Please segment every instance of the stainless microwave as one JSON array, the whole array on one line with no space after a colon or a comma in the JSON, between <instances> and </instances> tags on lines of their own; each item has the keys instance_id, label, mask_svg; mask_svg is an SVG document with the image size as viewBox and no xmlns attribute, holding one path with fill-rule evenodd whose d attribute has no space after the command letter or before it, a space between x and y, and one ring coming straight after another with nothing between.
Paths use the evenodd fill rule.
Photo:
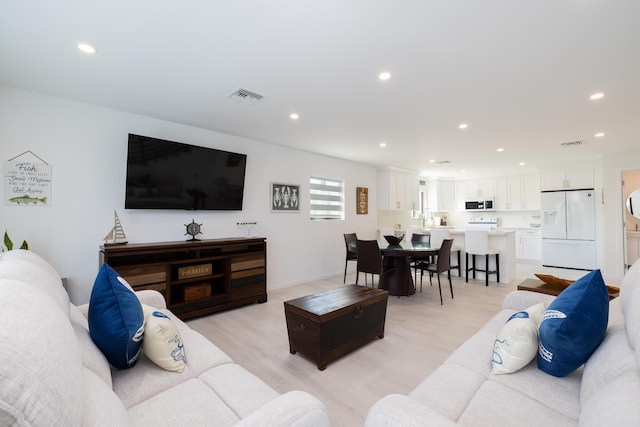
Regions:
<instances>
[{"instance_id":1,"label":"stainless microwave","mask_svg":"<svg viewBox=\"0 0 640 427\"><path fill-rule=\"evenodd\" d=\"M470 200L465 202L465 211L494 211L494 204L493 200Z\"/></svg>"}]
</instances>

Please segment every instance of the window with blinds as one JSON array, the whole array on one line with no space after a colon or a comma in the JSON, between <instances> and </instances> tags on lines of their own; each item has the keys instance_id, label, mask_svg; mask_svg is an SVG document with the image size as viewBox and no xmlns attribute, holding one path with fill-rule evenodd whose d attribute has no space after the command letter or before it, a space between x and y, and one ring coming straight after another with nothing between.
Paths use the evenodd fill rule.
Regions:
<instances>
[{"instance_id":1,"label":"window with blinds","mask_svg":"<svg viewBox=\"0 0 640 427\"><path fill-rule=\"evenodd\" d=\"M340 220L344 219L344 185L343 181L332 179L314 177L310 177L310 219L335 219Z\"/></svg>"}]
</instances>

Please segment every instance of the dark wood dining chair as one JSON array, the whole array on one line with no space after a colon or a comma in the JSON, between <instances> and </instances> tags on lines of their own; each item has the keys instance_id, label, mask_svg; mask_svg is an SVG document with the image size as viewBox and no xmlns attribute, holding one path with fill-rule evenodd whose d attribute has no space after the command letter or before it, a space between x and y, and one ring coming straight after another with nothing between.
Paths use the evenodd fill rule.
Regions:
<instances>
[{"instance_id":1,"label":"dark wood dining chair","mask_svg":"<svg viewBox=\"0 0 640 427\"><path fill-rule=\"evenodd\" d=\"M348 261L357 261L357 256L356 243L357 237L356 233L345 233L344 236L346 251L345 265L343 283L346 283L346 277Z\"/></svg>"},{"instance_id":2,"label":"dark wood dining chair","mask_svg":"<svg viewBox=\"0 0 640 427\"><path fill-rule=\"evenodd\" d=\"M414 283L417 283L417 274L420 269L421 271L421 266L426 268L426 264L430 262L431 257L412 257L411 259L410 268L413 268L415 272L415 276ZM411 245L421 245L430 246L430 235L424 234L413 233L411 237Z\"/></svg>"},{"instance_id":3,"label":"dark wood dining chair","mask_svg":"<svg viewBox=\"0 0 640 427\"><path fill-rule=\"evenodd\" d=\"M451 298L453 298L453 285L451 282L451 247L453 244L453 239L446 239L443 240L435 262L422 263L419 267L420 269L420 292L422 292L422 277L425 271L429 273L429 283L433 284L433 275L438 276L438 289L440 292L440 305L442 305L442 286L440 283L440 274L447 272L447 277L449 280L449 289L451 289Z\"/></svg>"},{"instance_id":4,"label":"dark wood dining chair","mask_svg":"<svg viewBox=\"0 0 640 427\"><path fill-rule=\"evenodd\" d=\"M424 270L430 272L430 282L432 282L432 275L434 274L438 276L438 282L441 305L443 304L441 284L440 277L441 273L447 272L448 279L450 287L452 299L454 298L450 271L450 256L453 239L444 239L438 252L437 261L434 263L429 263L426 269ZM422 288L422 275L421 277L421 290Z\"/></svg>"},{"instance_id":5,"label":"dark wood dining chair","mask_svg":"<svg viewBox=\"0 0 640 427\"><path fill-rule=\"evenodd\" d=\"M385 266L383 260L377 240L361 240L356 240L357 262L357 268L356 285L358 285L360 272L365 273L365 286L368 287L367 280L367 274L371 274L372 280L372 287L375 288L374 275L382 276L382 275L390 272L395 269L395 267Z\"/></svg>"}]
</instances>

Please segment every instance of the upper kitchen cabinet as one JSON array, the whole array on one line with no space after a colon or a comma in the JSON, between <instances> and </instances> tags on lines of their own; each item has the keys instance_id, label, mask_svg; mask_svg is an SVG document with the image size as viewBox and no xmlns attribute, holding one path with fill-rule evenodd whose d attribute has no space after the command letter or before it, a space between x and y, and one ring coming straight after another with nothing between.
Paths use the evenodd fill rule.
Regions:
<instances>
[{"instance_id":1,"label":"upper kitchen cabinet","mask_svg":"<svg viewBox=\"0 0 640 427\"><path fill-rule=\"evenodd\" d=\"M552 170L541 170L540 191L566 190L594 188L595 180L593 167L576 167L574 168Z\"/></svg>"},{"instance_id":2,"label":"upper kitchen cabinet","mask_svg":"<svg viewBox=\"0 0 640 427\"><path fill-rule=\"evenodd\" d=\"M465 198L468 200L487 200L495 198L495 178L484 178L482 179L475 179L462 181L466 184Z\"/></svg>"},{"instance_id":3,"label":"upper kitchen cabinet","mask_svg":"<svg viewBox=\"0 0 640 427\"><path fill-rule=\"evenodd\" d=\"M417 210L419 207L419 183L417 175L407 173L398 171L385 169L378 172L378 210Z\"/></svg>"},{"instance_id":4,"label":"upper kitchen cabinet","mask_svg":"<svg viewBox=\"0 0 640 427\"><path fill-rule=\"evenodd\" d=\"M456 189L455 182L451 180L433 179L435 180L429 180L427 184L427 207L432 211L440 212L445 211L452 211L456 210Z\"/></svg>"},{"instance_id":5,"label":"upper kitchen cabinet","mask_svg":"<svg viewBox=\"0 0 640 427\"><path fill-rule=\"evenodd\" d=\"M513 176L496 178L496 183L495 210L499 211L518 210L540 210L540 177L536 174L530 174L532 175Z\"/></svg>"}]
</instances>

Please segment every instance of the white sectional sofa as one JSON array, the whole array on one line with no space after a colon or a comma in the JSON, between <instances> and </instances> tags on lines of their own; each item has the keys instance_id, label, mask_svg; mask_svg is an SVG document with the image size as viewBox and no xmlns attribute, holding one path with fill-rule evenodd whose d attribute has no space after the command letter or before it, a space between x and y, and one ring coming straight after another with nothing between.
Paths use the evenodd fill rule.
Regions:
<instances>
[{"instance_id":1,"label":"white sectional sofa","mask_svg":"<svg viewBox=\"0 0 640 427\"><path fill-rule=\"evenodd\" d=\"M565 377L556 377L539 370L535 360L519 371L504 375L491 374L491 361L494 342L499 331L512 314L542 301L547 305L554 299L550 296L524 291L515 291L506 297L501 311L448 358L444 363L407 395L394 394L383 397L370 408L365 423L366 427L383 426L389 427L430 426L555 426L639 426L640 420L640 262L636 262L620 284L621 295L609 303L609 320L605 338L582 367Z\"/></svg>"},{"instance_id":2,"label":"white sectional sofa","mask_svg":"<svg viewBox=\"0 0 640 427\"><path fill-rule=\"evenodd\" d=\"M32 252L19 250L0 253L0 426L7 426L188 426L328 426L329 421L325 408L315 397L300 391L292 391L281 395L251 373L236 364L215 345L190 328L166 310L162 296L154 291L139 292L138 296L142 302L160 309L178 326L186 354L186 366L181 373L164 370L149 360L143 352L136 365L129 369L119 370L111 367L90 336L86 314L89 307L70 304L58 273L42 258Z\"/></svg>"}]
</instances>

